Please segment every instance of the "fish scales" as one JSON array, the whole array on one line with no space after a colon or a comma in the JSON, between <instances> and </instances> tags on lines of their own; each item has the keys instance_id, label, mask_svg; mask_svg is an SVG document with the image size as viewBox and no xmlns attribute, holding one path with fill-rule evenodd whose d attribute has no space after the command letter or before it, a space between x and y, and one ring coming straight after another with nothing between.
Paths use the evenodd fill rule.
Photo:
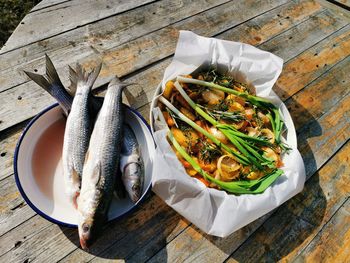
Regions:
<instances>
[{"instance_id":1,"label":"fish scales","mask_svg":"<svg viewBox=\"0 0 350 263\"><path fill-rule=\"evenodd\" d=\"M97 117L91 137L83 171L83 175L81 192L78 201L78 228L81 246L86 249L95 238L106 219L106 215L113 195L114 186L119 163L122 137L123 116L122 91L125 86L116 77L108 86L102 107Z\"/></svg>"},{"instance_id":2,"label":"fish scales","mask_svg":"<svg viewBox=\"0 0 350 263\"><path fill-rule=\"evenodd\" d=\"M77 65L77 72L74 78L76 81L76 92L71 106L71 110L67 118L65 130L62 157L63 173L65 184L65 190L68 196L76 208L76 199L79 194L81 185L81 179L83 171L83 167L86 153L88 148L92 124L91 115L92 115L89 109L89 98L91 89L101 69L101 64L89 74L85 73L81 66Z\"/></svg>"}]
</instances>

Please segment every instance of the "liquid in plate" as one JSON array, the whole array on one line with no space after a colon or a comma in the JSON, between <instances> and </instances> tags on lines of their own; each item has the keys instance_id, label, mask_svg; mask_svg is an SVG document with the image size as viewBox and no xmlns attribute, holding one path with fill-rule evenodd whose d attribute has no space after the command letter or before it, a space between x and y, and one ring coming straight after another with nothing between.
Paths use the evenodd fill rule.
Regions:
<instances>
[{"instance_id":1,"label":"liquid in plate","mask_svg":"<svg viewBox=\"0 0 350 263\"><path fill-rule=\"evenodd\" d=\"M53 189L55 173L60 161L62 154L64 133L65 127L65 121L62 117L48 127L40 137L34 149L32 157L32 172L35 180L39 188L44 195L53 201Z\"/></svg>"}]
</instances>

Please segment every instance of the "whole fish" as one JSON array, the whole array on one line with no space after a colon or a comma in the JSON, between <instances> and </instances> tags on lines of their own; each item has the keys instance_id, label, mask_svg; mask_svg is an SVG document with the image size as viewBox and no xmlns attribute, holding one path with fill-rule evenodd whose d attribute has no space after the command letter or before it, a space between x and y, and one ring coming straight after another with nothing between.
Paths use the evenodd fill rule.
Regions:
<instances>
[{"instance_id":1,"label":"whole fish","mask_svg":"<svg viewBox=\"0 0 350 263\"><path fill-rule=\"evenodd\" d=\"M141 158L139 146L136 138L134 133L128 124L123 125L123 139L122 144L120 164L120 168L122 172L122 180L126 190L131 200L135 203L140 199L142 192L143 188L144 174L144 166L143 159Z\"/></svg>"},{"instance_id":2,"label":"whole fish","mask_svg":"<svg viewBox=\"0 0 350 263\"><path fill-rule=\"evenodd\" d=\"M89 141L93 124L92 115L88 105L91 89L101 69L101 63L92 72L88 74L83 70L81 66L77 64L77 70L76 75L72 76L71 75L72 83L76 82L76 92L71 106L71 110L67 118L64 137L62 157L63 170L63 174L65 185L65 190L68 197L75 207L77 207L76 200L79 194L81 185L81 179L83 171L83 167L85 159L85 155L88 149Z\"/></svg>"},{"instance_id":3,"label":"whole fish","mask_svg":"<svg viewBox=\"0 0 350 263\"><path fill-rule=\"evenodd\" d=\"M91 137L83 171L81 192L78 198L78 228L81 247L86 250L91 244L107 219L107 212L111 202L115 185L116 175L118 170L122 137L123 114L122 97L122 91L126 85L120 82L117 77L109 83L102 107L97 117Z\"/></svg>"}]
</instances>

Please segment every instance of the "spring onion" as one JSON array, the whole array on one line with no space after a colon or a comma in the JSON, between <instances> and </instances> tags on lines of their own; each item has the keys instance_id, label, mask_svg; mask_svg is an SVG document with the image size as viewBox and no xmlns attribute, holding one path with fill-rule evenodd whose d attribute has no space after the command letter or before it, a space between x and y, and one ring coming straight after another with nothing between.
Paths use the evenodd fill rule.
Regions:
<instances>
[{"instance_id":1,"label":"spring onion","mask_svg":"<svg viewBox=\"0 0 350 263\"><path fill-rule=\"evenodd\" d=\"M213 183L230 193L237 194L258 194L264 192L283 172L282 170L276 169L270 173L260 178L255 180L243 181L224 182L214 178L205 172L200 166L180 145L176 140L170 130L168 133L168 137L170 141L179 153L193 168L197 172L206 180Z\"/></svg>"},{"instance_id":2,"label":"spring onion","mask_svg":"<svg viewBox=\"0 0 350 263\"><path fill-rule=\"evenodd\" d=\"M161 96L158 100L162 103L170 110L179 117L179 119L185 122L193 128L205 136L213 142L213 143L222 148L229 153L234 156L237 161L245 165L249 165L249 160L243 155L235 151L226 145L224 144L211 134L207 131L198 125L183 114L166 99L165 98Z\"/></svg>"},{"instance_id":3,"label":"spring onion","mask_svg":"<svg viewBox=\"0 0 350 263\"><path fill-rule=\"evenodd\" d=\"M242 92L237 91L233 89L221 86L217 84L196 79L182 77L178 75L177 80L178 82L193 84L207 87L211 89L221 90L221 91L241 97L247 100L254 105L269 111L269 115L268 116L272 125L273 131L275 135L277 145L282 143L280 139L282 131L283 123L281 119L280 114L278 108L274 104L267 100L263 98L255 96Z\"/></svg>"},{"instance_id":4,"label":"spring onion","mask_svg":"<svg viewBox=\"0 0 350 263\"><path fill-rule=\"evenodd\" d=\"M259 153L249 141L243 139L237 135L237 130L233 127L231 125L223 124L218 123L215 119L208 114L198 105L189 97L183 89L177 80L174 84L176 88L189 105L202 117L210 123L215 127L219 129L242 154L247 157L250 163L256 167L260 170L263 170L263 166L262 163L266 164L270 167L274 167L274 164L269 159L265 158L263 154Z\"/></svg>"}]
</instances>

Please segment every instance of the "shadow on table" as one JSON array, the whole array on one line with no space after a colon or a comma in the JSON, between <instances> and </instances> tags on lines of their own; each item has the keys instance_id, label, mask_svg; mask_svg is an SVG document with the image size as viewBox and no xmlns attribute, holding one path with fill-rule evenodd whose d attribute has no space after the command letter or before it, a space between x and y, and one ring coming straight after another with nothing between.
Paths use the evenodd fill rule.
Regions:
<instances>
[{"instance_id":1,"label":"shadow on table","mask_svg":"<svg viewBox=\"0 0 350 263\"><path fill-rule=\"evenodd\" d=\"M290 111L297 127L302 127L297 131L298 144L298 148L302 155L305 166L307 178L311 178L306 183L303 191L272 212L270 217L262 218L255 221L234 233L226 238L220 238L207 236L207 239L233 259L239 262L255 262L268 261L275 262L290 254L302 244L320 225L324 217L327 201L322 189L319 184L319 178L316 161L312 151L308 143L309 138L320 136L322 133L322 129L317 120L304 108L295 101L289 101L288 105L293 105ZM248 233L254 232L242 245L240 240L244 240ZM263 225L259 225L264 221Z\"/></svg>"},{"instance_id":2,"label":"shadow on table","mask_svg":"<svg viewBox=\"0 0 350 263\"><path fill-rule=\"evenodd\" d=\"M120 259L126 262L143 262L152 257L167 244L167 238L178 224L180 217L174 210L169 207L160 199L151 192L150 192L144 202L135 211L119 220L108 223L104 229L102 234L90 248L88 252L83 251L80 247L78 233L77 229L73 229L61 227L62 232L77 248L65 258L69 261L87 261L95 257L109 259ZM166 250L163 250L164 258L167 258Z\"/></svg>"}]
</instances>

